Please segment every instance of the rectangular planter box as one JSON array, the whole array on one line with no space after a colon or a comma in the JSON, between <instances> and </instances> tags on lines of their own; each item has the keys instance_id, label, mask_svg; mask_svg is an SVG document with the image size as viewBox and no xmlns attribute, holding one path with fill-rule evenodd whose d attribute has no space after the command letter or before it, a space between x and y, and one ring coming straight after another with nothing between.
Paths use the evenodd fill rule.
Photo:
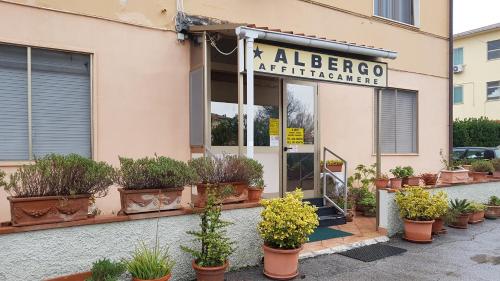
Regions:
<instances>
[{"instance_id":1,"label":"rectangular planter box","mask_svg":"<svg viewBox=\"0 0 500 281\"><path fill-rule=\"evenodd\" d=\"M121 204L121 213L130 214L150 212L158 211L175 210L181 208L182 195L183 187L179 188L153 189L134 189L136 190L119 188Z\"/></svg>"},{"instance_id":2,"label":"rectangular planter box","mask_svg":"<svg viewBox=\"0 0 500 281\"><path fill-rule=\"evenodd\" d=\"M84 281L93 276L91 272L81 272L83 273L78 273L70 275L63 276L49 279L45 279L44 281Z\"/></svg>"},{"instance_id":3,"label":"rectangular planter box","mask_svg":"<svg viewBox=\"0 0 500 281\"><path fill-rule=\"evenodd\" d=\"M469 182L469 171L467 170L460 170L454 171L442 170L441 173L440 178L441 182L453 184L454 183L464 183Z\"/></svg>"},{"instance_id":4,"label":"rectangular planter box","mask_svg":"<svg viewBox=\"0 0 500 281\"><path fill-rule=\"evenodd\" d=\"M11 222L13 226L22 226L43 224L63 222L87 219L88 217L88 212L90 195L77 195L73 196L57 196L37 197L25 198L7 197L10 203L11 217Z\"/></svg>"},{"instance_id":5,"label":"rectangular planter box","mask_svg":"<svg viewBox=\"0 0 500 281\"><path fill-rule=\"evenodd\" d=\"M234 188L233 194L225 198L222 203L225 204L241 202L248 200L248 185L245 183L221 183L220 188L231 184ZM198 196L194 206L202 208L205 207L207 198L207 184L197 184L197 190Z\"/></svg>"},{"instance_id":6,"label":"rectangular planter box","mask_svg":"<svg viewBox=\"0 0 500 281\"><path fill-rule=\"evenodd\" d=\"M500 206L487 206L487 209L485 211L485 217L491 219L500 218Z\"/></svg>"}]
</instances>

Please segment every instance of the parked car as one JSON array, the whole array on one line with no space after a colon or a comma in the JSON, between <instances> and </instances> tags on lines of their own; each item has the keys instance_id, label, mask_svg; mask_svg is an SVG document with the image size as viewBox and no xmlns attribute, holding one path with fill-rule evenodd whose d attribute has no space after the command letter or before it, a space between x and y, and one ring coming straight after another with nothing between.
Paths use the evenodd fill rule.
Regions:
<instances>
[{"instance_id":1,"label":"parked car","mask_svg":"<svg viewBox=\"0 0 500 281\"><path fill-rule=\"evenodd\" d=\"M500 146L498 147L457 147L453 148L453 160L463 160L465 159L470 160L478 160L487 159L492 160L490 159L500 158Z\"/></svg>"}]
</instances>

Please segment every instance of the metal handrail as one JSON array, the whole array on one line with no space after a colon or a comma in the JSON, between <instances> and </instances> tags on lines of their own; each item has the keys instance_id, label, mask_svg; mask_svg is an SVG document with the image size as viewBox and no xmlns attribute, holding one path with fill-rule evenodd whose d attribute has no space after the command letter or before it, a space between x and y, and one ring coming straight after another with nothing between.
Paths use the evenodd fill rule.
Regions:
<instances>
[{"instance_id":1,"label":"metal handrail","mask_svg":"<svg viewBox=\"0 0 500 281\"><path fill-rule=\"evenodd\" d=\"M347 173L348 165L347 161L326 147L323 147L323 174L324 172L323 181L323 202L326 206L327 201L334 205L335 207L345 215L347 214L347 197L348 193L347 182ZM328 197L326 189L327 185L327 176L332 177L340 182L344 187L344 204L343 209L336 204L332 199ZM331 171L327 167L326 163L326 159L327 153L332 155L342 161L344 165L344 178L343 180L338 177Z\"/></svg>"}]
</instances>

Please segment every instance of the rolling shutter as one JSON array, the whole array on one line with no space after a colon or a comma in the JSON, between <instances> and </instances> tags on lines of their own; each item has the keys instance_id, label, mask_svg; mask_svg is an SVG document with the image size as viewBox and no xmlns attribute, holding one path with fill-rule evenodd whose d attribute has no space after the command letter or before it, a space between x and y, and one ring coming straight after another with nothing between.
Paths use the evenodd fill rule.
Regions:
<instances>
[{"instance_id":1,"label":"rolling shutter","mask_svg":"<svg viewBox=\"0 0 500 281\"><path fill-rule=\"evenodd\" d=\"M27 48L14 46L0 45L0 160L25 160L29 158L28 113L27 62Z\"/></svg>"},{"instance_id":2,"label":"rolling shutter","mask_svg":"<svg viewBox=\"0 0 500 281\"><path fill-rule=\"evenodd\" d=\"M50 153L66 154L75 153L87 157L91 157L90 78L90 60L88 55L75 54L48 50L36 49L32 48L32 137L34 157L40 157Z\"/></svg>"},{"instance_id":3,"label":"rolling shutter","mask_svg":"<svg viewBox=\"0 0 500 281\"><path fill-rule=\"evenodd\" d=\"M395 91L391 90L383 90L381 100L381 116L380 114L381 122L380 138L381 146L381 153L396 153L396 96Z\"/></svg>"}]
</instances>

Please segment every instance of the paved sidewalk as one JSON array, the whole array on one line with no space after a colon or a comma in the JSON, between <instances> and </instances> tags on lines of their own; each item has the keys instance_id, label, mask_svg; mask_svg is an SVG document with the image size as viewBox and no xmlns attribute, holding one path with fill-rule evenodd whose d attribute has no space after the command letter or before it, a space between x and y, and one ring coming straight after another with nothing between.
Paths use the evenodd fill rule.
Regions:
<instances>
[{"instance_id":1,"label":"paved sidewalk","mask_svg":"<svg viewBox=\"0 0 500 281\"><path fill-rule=\"evenodd\" d=\"M448 229L448 234L436 238L432 244L421 245L409 243L397 238L392 239L388 244L407 249L406 253L369 263L366 263L335 254L321 256L300 261L300 275L294 280L327 281L338 280L347 281L351 280L356 281L386 281L443 280L500 281L500 220L487 220L483 223L478 225L470 225L469 230ZM226 274L226 281L251 281L268 280L263 276L261 266Z\"/></svg>"}]
</instances>

